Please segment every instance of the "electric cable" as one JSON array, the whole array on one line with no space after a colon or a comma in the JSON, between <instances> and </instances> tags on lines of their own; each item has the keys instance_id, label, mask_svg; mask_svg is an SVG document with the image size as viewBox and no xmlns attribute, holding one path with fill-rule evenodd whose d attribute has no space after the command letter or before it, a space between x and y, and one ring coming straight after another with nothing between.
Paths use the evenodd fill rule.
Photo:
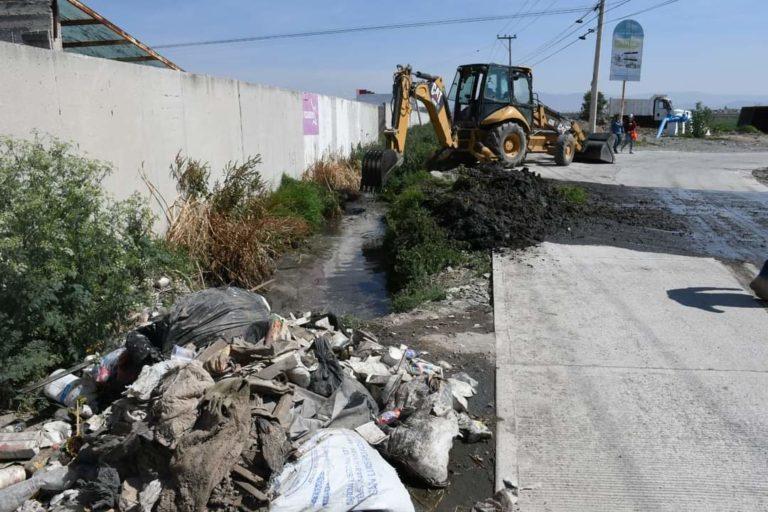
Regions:
<instances>
[{"instance_id":1,"label":"electric cable","mask_svg":"<svg viewBox=\"0 0 768 512\"><path fill-rule=\"evenodd\" d=\"M582 7L554 9L547 11L530 11L518 14L500 15L492 15L464 18L456 18L437 20L429 20L416 22L361 26L311 31L273 34L226 39L184 42L154 45L155 49L161 49L233 44L280 39L290 39L361 32L389 30L456 24L477 23L509 19L524 18L538 16L577 13L582 11L587 7Z\"/></svg>"},{"instance_id":2,"label":"electric cable","mask_svg":"<svg viewBox=\"0 0 768 512\"><path fill-rule=\"evenodd\" d=\"M678 2L680 0L667 0L651 7L630 13L623 16L604 21L604 26L610 23L621 20L660 8L670 4ZM580 40L584 40L590 34L594 32L594 28L573 41L545 57L531 64L531 67L535 66L545 61L563 51Z\"/></svg>"}]
</instances>

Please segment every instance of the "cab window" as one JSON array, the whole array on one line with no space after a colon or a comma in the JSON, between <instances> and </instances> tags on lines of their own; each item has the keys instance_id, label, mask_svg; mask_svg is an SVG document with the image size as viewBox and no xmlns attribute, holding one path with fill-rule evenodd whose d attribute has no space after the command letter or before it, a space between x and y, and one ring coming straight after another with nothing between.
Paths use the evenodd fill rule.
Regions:
<instances>
[{"instance_id":1,"label":"cab window","mask_svg":"<svg viewBox=\"0 0 768 512\"><path fill-rule=\"evenodd\" d=\"M532 104L531 87L529 77L527 74L519 73L513 73L513 93L515 102L521 104Z\"/></svg>"},{"instance_id":2,"label":"cab window","mask_svg":"<svg viewBox=\"0 0 768 512\"><path fill-rule=\"evenodd\" d=\"M494 66L489 66L484 92L484 99L495 102L510 103L509 71L505 68Z\"/></svg>"},{"instance_id":3,"label":"cab window","mask_svg":"<svg viewBox=\"0 0 768 512\"><path fill-rule=\"evenodd\" d=\"M473 98L473 96L477 75L468 73L459 78L458 89L458 95L457 99L460 105L467 105Z\"/></svg>"}]
</instances>

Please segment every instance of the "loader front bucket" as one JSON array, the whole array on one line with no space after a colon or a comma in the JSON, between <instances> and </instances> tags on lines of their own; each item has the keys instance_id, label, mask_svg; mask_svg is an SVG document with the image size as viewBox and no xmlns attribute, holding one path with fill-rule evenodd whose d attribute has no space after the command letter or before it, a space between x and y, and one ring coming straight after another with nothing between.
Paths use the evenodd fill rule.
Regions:
<instances>
[{"instance_id":1,"label":"loader front bucket","mask_svg":"<svg viewBox=\"0 0 768 512\"><path fill-rule=\"evenodd\" d=\"M362 169L361 190L378 190L382 188L390 171L402 163L402 155L391 149L386 149L382 150L373 150L369 151L363 156Z\"/></svg>"},{"instance_id":2,"label":"loader front bucket","mask_svg":"<svg viewBox=\"0 0 768 512\"><path fill-rule=\"evenodd\" d=\"M588 135L587 140L582 143L582 150L578 152L574 155L574 160L582 162L592 162L615 163L615 157L612 146L615 135L608 133L593 133Z\"/></svg>"}]
</instances>

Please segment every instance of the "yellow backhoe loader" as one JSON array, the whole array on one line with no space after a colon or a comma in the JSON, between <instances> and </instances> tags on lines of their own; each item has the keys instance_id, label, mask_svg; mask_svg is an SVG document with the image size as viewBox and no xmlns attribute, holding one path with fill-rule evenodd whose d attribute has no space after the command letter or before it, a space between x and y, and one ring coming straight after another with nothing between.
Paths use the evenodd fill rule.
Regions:
<instances>
[{"instance_id":1,"label":"yellow backhoe loader","mask_svg":"<svg viewBox=\"0 0 768 512\"><path fill-rule=\"evenodd\" d=\"M427 111L441 148L431 161L436 165L497 161L511 168L522 163L527 153L549 153L558 165L569 165L573 160L614 163L614 156L610 143L610 134L597 133L587 134L578 122L567 118L540 103L532 90L532 73L530 68L492 64L459 65L450 93L446 96L442 78L419 72L413 73L410 66L398 66L394 75L391 128L385 131L385 149L369 151L363 158L361 187L365 189L381 188L391 170L402 163L413 99L422 103Z\"/></svg>"}]
</instances>

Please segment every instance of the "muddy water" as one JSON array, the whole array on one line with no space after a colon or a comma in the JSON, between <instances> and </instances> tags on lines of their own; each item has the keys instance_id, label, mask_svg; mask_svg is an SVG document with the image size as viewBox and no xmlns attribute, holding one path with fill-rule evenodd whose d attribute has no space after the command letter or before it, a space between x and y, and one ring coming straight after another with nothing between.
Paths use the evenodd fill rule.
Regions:
<instances>
[{"instance_id":1,"label":"muddy water","mask_svg":"<svg viewBox=\"0 0 768 512\"><path fill-rule=\"evenodd\" d=\"M369 319L387 314L391 311L381 244L384 231L383 217L384 206L369 198L365 197L347 204L342 218L324 233L314 236L305 245L282 258L273 277L274 281L262 293L267 297L274 311L302 312L306 311L321 312L329 311L339 315L350 314L362 319Z\"/></svg>"}]
</instances>

